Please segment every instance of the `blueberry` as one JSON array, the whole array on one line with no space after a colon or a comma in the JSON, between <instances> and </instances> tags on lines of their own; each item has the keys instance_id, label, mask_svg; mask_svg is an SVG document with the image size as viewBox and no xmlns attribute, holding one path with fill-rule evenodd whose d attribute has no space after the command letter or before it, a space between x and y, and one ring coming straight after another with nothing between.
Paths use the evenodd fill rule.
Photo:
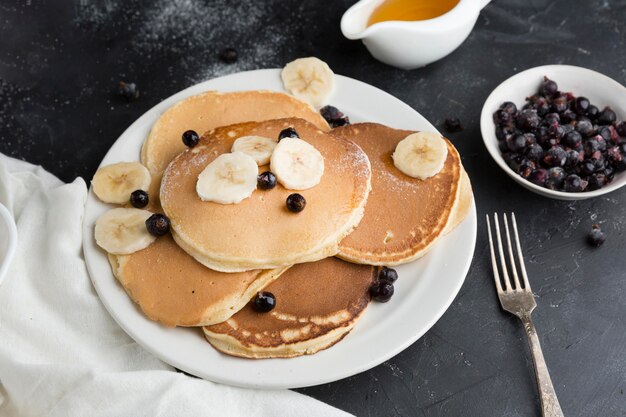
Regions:
<instances>
[{"instance_id":1,"label":"blueberry","mask_svg":"<svg viewBox=\"0 0 626 417\"><path fill-rule=\"evenodd\" d=\"M506 139L506 144L510 151L514 152L518 152L525 148L526 144L526 138L524 135L518 134L520 135L511 136Z\"/></svg>"},{"instance_id":2,"label":"blueberry","mask_svg":"<svg viewBox=\"0 0 626 417\"><path fill-rule=\"evenodd\" d=\"M597 118L600 112L598 108L594 105L590 105L587 112L587 118L588 116L590 120L595 121Z\"/></svg>"},{"instance_id":3,"label":"blueberry","mask_svg":"<svg viewBox=\"0 0 626 417\"><path fill-rule=\"evenodd\" d=\"M524 178L528 178L533 171L535 170L536 166L536 164L528 159L524 158L521 162L519 167L517 173Z\"/></svg>"},{"instance_id":4,"label":"blueberry","mask_svg":"<svg viewBox=\"0 0 626 417\"><path fill-rule=\"evenodd\" d=\"M505 161L514 172L519 172L521 164L524 159L523 157L517 154L509 153L511 154L506 154L502 157L506 156Z\"/></svg>"},{"instance_id":5,"label":"blueberry","mask_svg":"<svg viewBox=\"0 0 626 417\"><path fill-rule=\"evenodd\" d=\"M543 153L543 148L538 144L532 144L526 148L525 152L525 156L530 160L536 162L540 161L543 157L544 151Z\"/></svg>"},{"instance_id":6,"label":"blueberry","mask_svg":"<svg viewBox=\"0 0 626 417\"><path fill-rule=\"evenodd\" d=\"M233 48L225 48L220 52L219 57L222 61L228 64L232 64L238 60L238 55L237 51Z\"/></svg>"},{"instance_id":7,"label":"blueberry","mask_svg":"<svg viewBox=\"0 0 626 417\"><path fill-rule=\"evenodd\" d=\"M598 114L597 123L600 125L608 125L616 121L616 114L610 107L606 107Z\"/></svg>"},{"instance_id":8,"label":"blueberry","mask_svg":"<svg viewBox=\"0 0 626 417\"><path fill-rule=\"evenodd\" d=\"M392 283L393 283L397 280L398 276L398 275L395 269L390 268L386 267L383 267L380 271L378 277L379 281L386 281Z\"/></svg>"},{"instance_id":9,"label":"blueberry","mask_svg":"<svg viewBox=\"0 0 626 417\"><path fill-rule=\"evenodd\" d=\"M515 104L512 102L504 102L500 107L500 109L505 111L511 114L515 114L517 112L517 108Z\"/></svg>"},{"instance_id":10,"label":"blueberry","mask_svg":"<svg viewBox=\"0 0 626 417\"><path fill-rule=\"evenodd\" d=\"M590 191L596 190L602 188L606 183L606 178L604 174L605 173L594 173L588 177L588 184L587 189Z\"/></svg>"},{"instance_id":11,"label":"blueberry","mask_svg":"<svg viewBox=\"0 0 626 417\"><path fill-rule=\"evenodd\" d=\"M577 166L581 161L581 153L576 150L572 149L566 151L567 155L567 158L565 166L568 168L573 168Z\"/></svg>"},{"instance_id":12,"label":"blueberry","mask_svg":"<svg viewBox=\"0 0 626 417\"><path fill-rule=\"evenodd\" d=\"M123 81L119 81L116 93L116 95L120 97L128 102L134 101L139 98L139 91L135 83L127 83Z\"/></svg>"},{"instance_id":13,"label":"blueberry","mask_svg":"<svg viewBox=\"0 0 626 417\"><path fill-rule=\"evenodd\" d=\"M138 208L143 208L147 206L149 202L149 197L147 192L143 190L136 190L131 193L130 198L130 202L133 207Z\"/></svg>"},{"instance_id":14,"label":"blueberry","mask_svg":"<svg viewBox=\"0 0 626 417\"><path fill-rule=\"evenodd\" d=\"M170 228L170 221L168 217L162 214L157 213L151 215L145 222L148 232L153 235L158 237L164 235L168 233Z\"/></svg>"},{"instance_id":15,"label":"blueberry","mask_svg":"<svg viewBox=\"0 0 626 417\"><path fill-rule=\"evenodd\" d=\"M537 110L527 109L521 111L518 116L516 120L516 125L521 129L528 132L538 127L540 123L540 119L536 111Z\"/></svg>"},{"instance_id":16,"label":"blueberry","mask_svg":"<svg viewBox=\"0 0 626 417\"><path fill-rule=\"evenodd\" d=\"M595 152L599 150L601 145L599 139L602 139L602 137L598 135L585 141L584 146L584 150L586 154L590 155Z\"/></svg>"},{"instance_id":17,"label":"blueberry","mask_svg":"<svg viewBox=\"0 0 626 417\"><path fill-rule=\"evenodd\" d=\"M186 130L182 135L182 140L184 144L188 147L193 147L197 145L199 141L199 136L196 131L190 130Z\"/></svg>"},{"instance_id":18,"label":"blueberry","mask_svg":"<svg viewBox=\"0 0 626 417\"><path fill-rule=\"evenodd\" d=\"M611 127L607 126L599 126L597 130L597 135L601 136L605 141L607 141L611 140L612 134L611 129L612 125Z\"/></svg>"},{"instance_id":19,"label":"blueberry","mask_svg":"<svg viewBox=\"0 0 626 417\"><path fill-rule=\"evenodd\" d=\"M280 132L278 138L279 141L285 138L299 138L299 136L296 130L292 127L288 127Z\"/></svg>"},{"instance_id":20,"label":"blueberry","mask_svg":"<svg viewBox=\"0 0 626 417\"><path fill-rule=\"evenodd\" d=\"M546 115L543 121L543 123L547 126L560 123L560 117L558 113L551 113Z\"/></svg>"},{"instance_id":21,"label":"blueberry","mask_svg":"<svg viewBox=\"0 0 626 417\"><path fill-rule=\"evenodd\" d=\"M266 313L270 311L275 308L276 304L276 298L271 292L258 292L254 300L253 306L255 310L262 313Z\"/></svg>"},{"instance_id":22,"label":"blueberry","mask_svg":"<svg viewBox=\"0 0 626 417\"><path fill-rule=\"evenodd\" d=\"M556 141L558 144L565 134L565 130L563 126L558 124L553 124L548 127L548 132L551 138L554 138Z\"/></svg>"},{"instance_id":23,"label":"blueberry","mask_svg":"<svg viewBox=\"0 0 626 417\"><path fill-rule=\"evenodd\" d=\"M607 165L605 168L603 173L604 173L606 180L607 183L609 183L613 180L615 175L615 171L616 171L613 165Z\"/></svg>"},{"instance_id":24,"label":"blueberry","mask_svg":"<svg viewBox=\"0 0 626 417\"><path fill-rule=\"evenodd\" d=\"M306 200L302 195L297 193L293 193L287 197L286 201L286 205L289 211L296 213L301 212L305 208L306 204Z\"/></svg>"},{"instance_id":25,"label":"blueberry","mask_svg":"<svg viewBox=\"0 0 626 417\"><path fill-rule=\"evenodd\" d=\"M506 138L506 134L501 126L496 126L495 131L496 138L500 141L502 141Z\"/></svg>"},{"instance_id":26,"label":"blueberry","mask_svg":"<svg viewBox=\"0 0 626 417\"><path fill-rule=\"evenodd\" d=\"M574 107L576 114L581 115L585 115L589 109L590 103L590 102L587 98L580 96L575 101Z\"/></svg>"},{"instance_id":27,"label":"blueberry","mask_svg":"<svg viewBox=\"0 0 626 417\"><path fill-rule=\"evenodd\" d=\"M509 123L513 120L513 116L509 113L503 110L497 110L493 115L493 119L495 124L498 125L505 125Z\"/></svg>"},{"instance_id":28,"label":"blueberry","mask_svg":"<svg viewBox=\"0 0 626 417\"><path fill-rule=\"evenodd\" d=\"M563 184L567 174L563 168L558 167L554 167L549 169L547 173L547 178L545 183L545 187L555 190L560 190L563 186Z\"/></svg>"},{"instance_id":29,"label":"blueberry","mask_svg":"<svg viewBox=\"0 0 626 417\"><path fill-rule=\"evenodd\" d=\"M586 160L583 160L580 166L581 172L586 175L590 175L594 173L596 168L595 163L589 159L584 159Z\"/></svg>"},{"instance_id":30,"label":"blueberry","mask_svg":"<svg viewBox=\"0 0 626 417\"><path fill-rule=\"evenodd\" d=\"M506 140L501 140L499 141L498 142L498 147L501 153L506 153L510 152Z\"/></svg>"},{"instance_id":31,"label":"blueberry","mask_svg":"<svg viewBox=\"0 0 626 417\"><path fill-rule=\"evenodd\" d=\"M561 146L557 145L551 148L544 154L543 161L546 166L551 167L563 166L567 159L567 155L564 149Z\"/></svg>"},{"instance_id":32,"label":"blueberry","mask_svg":"<svg viewBox=\"0 0 626 417\"><path fill-rule=\"evenodd\" d=\"M552 80L551 80L546 77L544 77L544 81L543 81L540 89L540 93L546 97L551 97L557 93L558 91L558 87L557 83Z\"/></svg>"},{"instance_id":33,"label":"blueberry","mask_svg":"<svg viewBox=\"0 0 626 417\"><path fill-rule=\"evenodd\" d=\"M601 246L605 241L606 240L606 236L601 230L599 225L595 224L592 227L592 229L587 238L587 242L591 245L597 247Z\"/></svg>"},{"instance_id":34,"label":"blueberry","mask_svg":"<svg viewBox=\"0 0 626 417\"><path fill-rule=\"evenodd\" d=\"M593 125L589 119L585 117L581 117L577 122L575 128L582 136L586 137L593 136L595 133L595 129L594 131Z\"/></svg>"},{"instance_id":35,"label":"blueberry","mask_svg":"<svg viewBox=\"0 0 626 417\"><path fill-rule=\"evenodd\" d=\"M561 143L566 146L575 149L579 147L581 145L582 141L582 136L578 131L574 130L566 134L563 138Z\"/></svg>"},{"instance_id":36,"label":"blueberry","mask_svg":"<svg viewBox=\"0 0 626 417\"><path fill-rule=\"evenodd\" d=\"M539 169L536 169L531 173L527 179L534 184L541 186L544 186L545 182L547 178L547 170L546 170L542 168L537 168Z\"/></svg>"},{"instance_id":37,"label":"blueberry","mask_svg":"<svg viewBox=\"0 0 626 417\"><path fill-rule=\"evenodd\" d=\"M379 302L386 302L390 300L394 293L394 287L393 283L384 280L376 282L370 286L369 292L373 299Z\"/></svg>"},{"instance_id":38,"label":"blueberry","mask_svg":"<svg viewBox=\"0 0 626 417\"><path fill-rule=\"evenodd\" d=\"M344 126L342 125L350 124L349 119L345 114L335 107L330 105L326 105L320 109L320 113L330 126L334 128L335 127Z\"/></svg>"},{"instance_id":39,"label":"blueberry","mask_svg":"<svg viewBox=\"0 0 626 417\"><path fill-rule=\"evenodd\" d=\"M574 112L570 110L565 110L561 116L561 122L564 124L568 124L573 122L576 120L577 116Z\"/></svg>"},{"instance_id":40,"label":"blueberry","mask_svg":"<svg viewBox=\"0 0 626 417\"><path fill-rule=\"evenodd\" d=\"M551 110L560 114L566 111L568 107L567 98L567 97L562 95L557 97L552 101Z\"/></svg>"},{"instance_id":41,"label":"blueberry","mask_svg":"<svg viewBox=\"0 0 626 417\"><path fill-rule=\"evenodd\" d=\"M463 127L461 123L459 118L446 118L444 122L444 127L447 132L451 133L458 132L463 130Z\"/></svg>"},{"instance_id":42,"label":"blueberry","mask_svg":"<svg viewBox=\"0 0 626 417\"><path fill-rule=\"evenodd\" d=\"M616 130L619 135L619 136L626 137L626 123L625 121L621 121L616 124Z\"/></svg>"},{"instance_id":43,"label":"blueberry","mask_svg":"<svg viewBox=\"0 0 626 417\"><path fill-rule=\"evenodd\" d=\"M270 171L266 171L258 175L257 180L257 184L260 189L267 190L274 188L277 184L277 180L274 174Z\"/></svg>"},{"instance_id":44,"label":"blueberry","mask_svg":"<svg viewBox=\"0 0 626 417\"><path fill-rule=\"evenodd\" d=\"M581 179L578 175L571 174L566 177L564 184L564 190L567 192L580 192L584 191L587 185L587 182Z\"/></svg>"}]
</instances>

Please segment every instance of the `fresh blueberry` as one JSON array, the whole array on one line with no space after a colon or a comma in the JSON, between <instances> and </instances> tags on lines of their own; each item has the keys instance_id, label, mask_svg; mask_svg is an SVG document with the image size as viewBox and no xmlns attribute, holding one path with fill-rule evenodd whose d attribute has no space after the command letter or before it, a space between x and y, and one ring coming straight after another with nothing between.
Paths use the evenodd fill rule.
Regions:
<instances>
[{"instance_id":1,"label":"fresh blueberry","mask_svg":"<svg viewBox=\"0 0 626 417\"><path fill-rule=\"evenodd\" d=\"M130 203L133 207L138 208L143 208L147 206L149 202L149 197L147 192L143 190L136 190L131 193L130 198Z\"/></svg>"},{"instance_id":2,"label":"fresh blueberry","mask_svg":"<svg viewBox=\"0 0 626 417\"><path fill-rule=\"evenodd\" d=\"M589 119L585 117L582 117L577 121L576 126L576 131L578 131L582 136L587 137L593 136L595 133L595 129L594 131L593 125Z\"/></svg>"},{"instance_id":3,"label":"fresh blueberry","mask_svg":"<svg viewBox=\"0 0 626 417\"><path fill-rule=\"evenodd\" d=\"M388 281L380 280L370 286L369 292L373 299L379 302L385 302L389 301L392 297L394 293L394 284Z\"/></svg>"},{"instance_id":4,"label":"fresh blueberry","mask_svg":"<svg viewBox=\"0 0 626 417\"><path fill-rule=\"evenodd\" d=\"M515 114L517 112L517 108L515 104L513 102L507 101L508 102L504 102L500 107L500 109L505 111L511 114Z\"/></svg>"},{"instance_id":5,"label":"fresh blueberry","mask_svg":"<svg viewBox=\"0 0 626 417\"><path fill-rule=\"evenodd\" d=\"M254 300L253 306L255 310L262 313L266 313L270 311L276 307L276 298L271 292L265 292L261 291L263 292L258 292Z\"/></svg>"},{"instance_id":6,"label":"fresh blueberry","mask_svg":"<svg viewBox=\"0 0 626 417\"><path fill-rule=\"evenodd\" d=\"M567 110L568 106L567 97L563 95L556 97L552 100L551 110L554 112L561 114Z\"/></svg>"},{"instance_id":7,"label":"fresh blueberry","mask_svg":"<svg viewBox=\"0 0 626 417\"><path fill-rule=\"evenodd\" d=\"M527 179L534 184L541 186L545 186L544 185L548 176L547 175L547 170L542 168L538 168L533 171Z\"/></svg>"},{"instance_id":8,"label":"fresh blueberry","mask_svg":"<svg viewBox=\"0 0 626 417\"><path fill-rule=\"evenodd\" d=\"M153 235L158 237L164 235L168 233L170 229L170 221L168 217L162 214L156 213L150 216L145 222L148 232Z\"/></svg>"},{"instance_id":9,"label":"fresh blueberry","mask_svg":"<svg viewBox=\"0 0 626 417\"><path fill-rule=\"evenodd\" d=\"M619 136L626 137L626 121L622 121L616 124L616 130L619 135Z\"/></svg>"},{"instance_id":10,"label":"fresh blueberry","mask_svg":"<svg viewBox=\"0 0 626 417\"><path fill-rule=\"evenodd\" d=\"M296 130L292 127L288 127L280 132L278 138L279 141L285 138L299 138L299 136Z\"/></svg>"},{"instance_id":11,"label":"fresh blueberry","mask_svg":"<svg viewBox=\"0 0 626 417\"><path fill-rule=\"evenodd\" d=\"M595 121L597 118L600 112L597 106L593 105L590 105L587 112L587 118L588 116L590 120Z\"/></svg>"},{"instance_id":12,"label":"fresh blueberry","mask_svg":"<svg viewBox=\"0 0 626 417\"><path fill-rule=\"evenodd\" d=\"M503 110L497 110L493 115L493 119L495 124L498 125L505 125L509 123L513 120L513 116L509 113Z\"/></svg>"},{"instance_id":13,"label":"fresh blueberry","mask_svg":"<svg viewBox=\"0 0 626 417\"><path fill-rule=\"evenodd\" d=\"M518 152L525 148L526 144L526 138L524 135L520 134L519 135L511 136L506 139L506 142L508 147L510 151L514 152Z\"/></svg>"},{"instance_id":14,"label":"fresh blueberry","mask_svg":"<svg viewBox=\"0 0 626 417\"><path fill-rule=\"evenodd\" d=\"M558 190L563 187L563 183L567 175L564 169L560 167L554 167L549 169L547 173L547 178L545 184L546 187L554 190Z\"/></svg>"},{"instance_id":15,"label":"fresh blueberry","mask_svg":"<svg viewBox=\"0 0 626 417\"><path fill-rule=\"evenodd\" d=\"M600 125L608 125L616 121L616 113L609 107L605 107L599 114L597 119L597 123Z\"/></svg>"},{"instance_id":16,"label":"fresh blueberry","mask_svg":"<svg viewBox=\"0 0 626 417\"><path fill-rule=\"evenodd\" d=\"M606 183L606 178L604 173L600 173L596 172L588 177L588 184L587 189L590 191L596 190L602 188Z\"/></svg>"},{"instance_id":17,"label":"fresh blueberry","mask_svg":"<svg viewBox=\"0 0 626 417\"><path fill-rule=\"evenodd\" d=\"M119 81L117 88L116 94L120 97L128 102L134 101L138 99L140 94L136 84L134 83L128 83L123 81Z\"/></svg>"},{"instance_id":18,"label":"fresh blueberry","mask_svg":"<svg viewBox=\"0 0 626 417\"><path fill-rule=\"evenodd\" d=\"M306 200L302 195L297 193L293 193L288 196L286 200L286 205L289 211L296 213L300 212L305 209L306 204Z\"/></svg>"},{"instance_id":19,"label":"fresh blueberry","mask_svg":"<svg viewBox=\"0 0 626 417\"><path fill-rule=\"evenodd\" d=\"M350 124L349 119L346 115L337 108L330 105L326 105L320 109L320 113L330 126L334 128L348 124Z\"/></svg>"},{"instance_id":20,"label":"fresh blueberry","mask_svg":"<svg viewBox=\"0 0 626 417\"><path fill-rule=\"evenodd\" d=\"M543 157L544 152L542 147L538 144L532 144L526 148L525 152L525 156L530 160L534 162L536 162L540 161Z\"/></svg>"},{"instance_id":21,"label":"fresh blueberry","mask_svg":"<svg viewBox=\"0 0 626 417\"><path fill-rule=\"evenodd\" d=\"M533 171L535 170L536 166L536 164L528 159L524 158L521 162L517 172L518 172L518 174L524 178L528 178Z\"/></svg>"},{"instance_id":22,"label":"fresh blueberry","mask_svg":"<svg viewBox=\"0 0 626 417\"><path fill-rule=\"evenodd\" d=\"M569 132L563 137L563 138L561 143L566 146L575 149L579 147L581 145L582 141L582 136L578 131L574 130Z\"/></svg>"},{"instance_id":23,"label":"fresh blueberry","mask_svg":"<svg viewBox=\"0 0 626 417\"><path fill-rule=\"evenodd\" d=\"M546 97L551 97L557 93L558 91L558 87L557 83L552 80L551 80L546 77L544 77L544 81L543 81L540 89L540 93Z\"/></svg>"},{"instance_id":24,"label":"fresh blueberry","mask_svg":"<svg viewBox=\"0 0 626 417\"><path fill-rule=\"evenodd\" d=\"M225 48L220 52L219 57L222 61L228 64L232 64L238 60L238 52L233 48Z\"/></svg>"},{"instance_id":25,"label":"fresh blueberry","mask_svg":"<svg viewBox=\"0 0 626 417\"><path fill-rule=\"evenodd\" d=\"M574 122L577 118L577 114L570 110L565 110L561 116L561 123L566 124L567 124Z\"/></svg>"},{"instance_id":26,"label":"fresh blueberry","mask_svg":"<svg viewBox=\"0 0 626 417\"><path fill-rule=\"evenodd\" d=\"M554 167L563 166L567 159L567 155L564 149L561 146L557 145L552 147L544 154L543 161L546 166L550 167Z\"/></svg>"},{"instance_id":27,"label":"fresh blueberry","mask_svg":"<svg viewBox=\"0 0 626 417\"><path fill-rule=\"evenodd\" d=\"M567 192L580 192L584 191L587 185L587 182L581 179L578 175L574 174L569 174L566 178L564 182L564 190Z\"/></svg>"},{"instance_id":28,"label":"fresh blueberry","mask_svg":"<svg viewBox=\"0 0 626 417\"><path fill-rule=\"evenodd\" d=\"M199 141L199 136L196 131L190 130L186 130L182 135L182 140L184 144L188 147L193 147L197 145Z\"/></svg>"},{"instance_id":29,"label":"fresh blueberry","mask_svg":"<svg viewBox=\"0 0 626 417\"><path fill-rule=\"evenodd\" d=\"M574 107L576 114L580 115L584 115L588 112L590 104L590 101L586 98L582 96L581 96L577 98L576 98Z\"/></svg>"},{"instance_id":30,"label":"fresh blueberry","mask_svg":"<svg viewBox=\"0 0 626 417\"><path fill-rule=\"evenodd\" d=\"M606 239L606 235L603 233L598 224L593 224L592 229L587 238L587 242L591 245L595 247L599 247L600 246L604 243Z\"/></svg>"},{"instance_id":31,"label":"fresh blueberry","mask_svg":"<svg viewBox=\"0 0 626 417\"><path fill-rule=\"evenodd\" d=\"M566 150L567 156L566 165L565 163L566 168L575 168L581 161L581 153L576 150L572 149L571 149L567 151Z\"/></svg>"},{"instance_id":32,"label":"fresh blueberry","mask_svg":"<svg viewBox=\"0 0 626 417\"><path fill-rule=\"evenodd\" d=\"M391 283L393 283L397 280L398 276L398 275L395 269L390 268L386 267L383 267L380 271L378 277L379 281L387 281Z\"/></svg>"},{"instance_id":33,"label":"fresh blueberry","mask_svg":"<svg viewBox=\"0 0 626 417\"><path fill-rule=\"evenodd\" d=\"M455 117L456 118L446 118L444 122L444 127L447 132L452 133L461 131L464 129L460 121L460 119Z\"/></svg>"},{"instance_id":34,"label":"fresh blueberry","mask_svg":"<svg viewBox=\"0 0 626 417\"><path fill-rule=\"evenodd\" d=\"M543 125L550 126L554 124L559 124L560 122L560 117L558 113L551 113L546 115L543 121Z\"/></svg>"},{"instance_id":35,"label":"fresh blueberry","mask_svg":"<svg viewBox=\"0 0 626 417\"><path fill-rule=\"evenodd\" d=\"M267 190L274 188L277 184L277 180L274 174L270 171L266 171L258 175L257 180L257 184L260 189Z\"/></svg>"},{"instance_id":36,"label":"fresh blueberry","mask_svg":"<svg viewBox=\"0 0 626 417\"><path fill-rule=\"evenodd\" d=\"M540 123L540 119L536 111L537 110L527 109L521 111L516 119L516 123L519 128L527 132L529 132L534 129L538 127Z\"/></svg>"}]
</instances>

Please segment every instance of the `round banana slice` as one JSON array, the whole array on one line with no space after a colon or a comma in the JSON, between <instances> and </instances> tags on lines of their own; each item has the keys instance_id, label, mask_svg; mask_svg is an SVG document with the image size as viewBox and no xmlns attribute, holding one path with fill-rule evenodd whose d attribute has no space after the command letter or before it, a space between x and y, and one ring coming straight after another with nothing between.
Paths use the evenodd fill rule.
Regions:
<instances>
[{"instance_id":1,"label":"round banana slice","mask_svg":"<svg viewBox=\"0 0 626 417\"><path fill-rule=\"evenodd\" d=\"M156 238L148 232L145 222L152 214L150 211L133 208L116 208L106 212L98 218L95 224L95 239L97 244L108 253L118 255L126 255L143 249L149 246Z\"/></svg>"},{"instance_id":2,"label":"round banana slice","mask_svg":"<svg viewBox=\"0 0 626 417\"><path fill-rule=\"evenodd\" d=\"M106 203L122 204L128 202L132 192L136 190L147 190L151 182L151 176L147 168L138 162L123 162L105 166L97 170L92 180L92 187L94 192L99 199Z\"/></svg>"},{"instance_id":3,"label":"round banana slice","mask_svg":"<svg viewBox=\"0 0 626 417\"><path fill-rule=\"evenodd\" d=\"M398 143L392 156L395 166L406 175L423 180L433 176L440 172L443 168L446 160L448 151L446 142L439 134L428 132L418 132L410 135Z\"/></svg>"},{"instance_id":4,"label":"round banana slice","mask_svg":"<svg viewBox=\"0 0 626 417\"><path fill-rule=\"evenodd\" d=\"M278 181L286 188L292 190L303 190L311 188L319 183L324 171L324 161L323 157L317 149L307 142L301 139L293 138L287 138L280 141L275 148L270 161L271 170L275 175Z\"/></svg>"},{"instance_id":5,"label":"round banana slice","mask_svg":"<svg viewBox=\"0 0 626 417\"><path fill-rule=\"evenodd\" d=\"M237 139L233 144L231 152L242 152L252 157L256 162L258 166L266 165L270 162L270 158L273 151L277 144L277 141L265 137L255 136L245 136Z\"/></svg>"},{"instance_id":6,"label":"round banana slice","mask_svg":"<svg viewBox=\"0 0 626 417\"><path fill-rule=\"evenodd\" d=\"M242 152L234 152L220 155L214 160L199 174L196 189L198 196L204 201L210 201L222 204L233 204L238 203L250 196L256 188L257 184L258 167L256 161L250 156Z\"/></svg>"},{"instance_id":7,"label":"round banana slice","mask_svg":"<svg viewBox=\"0 0 626 417\"><path fill-rule=\"evenodd\" d=\"M327 103L329 97L334 89L334 73L326 63L315 57L308 57L294 60L286 65L283 69L281 75L284 86L295 97L308 102L313 106L320 107Z\"/></svg>"}]
</instances>

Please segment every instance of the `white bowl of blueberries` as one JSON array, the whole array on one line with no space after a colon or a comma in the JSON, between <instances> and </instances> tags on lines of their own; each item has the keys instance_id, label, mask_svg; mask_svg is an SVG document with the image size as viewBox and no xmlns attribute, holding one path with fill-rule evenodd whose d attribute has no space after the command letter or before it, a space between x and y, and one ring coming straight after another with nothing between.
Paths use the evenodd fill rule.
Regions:
<instances>
[{"instance_id":1,"label":"white bowl of blueberries","mask_svg":"<svg viewBox=\"0 0 626 417\"><path fill-rule=\"evenodd\" d=\"M500 84L487 99L481 112L481 132L488 151L501 168L512 178L526 188L541 195L562 200L573 200L591 198L611 192L626 184L626 95L626 87L599 73L585 68L563 65L549 65L533 68L519 73Z\"/></svg>"}]
</instances>

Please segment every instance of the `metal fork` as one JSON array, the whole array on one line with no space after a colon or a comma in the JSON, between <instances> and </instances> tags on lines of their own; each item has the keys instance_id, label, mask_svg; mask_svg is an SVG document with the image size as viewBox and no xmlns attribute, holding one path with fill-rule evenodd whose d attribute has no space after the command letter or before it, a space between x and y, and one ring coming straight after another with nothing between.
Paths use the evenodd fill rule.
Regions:
<instances>
[{"instance_id":1,"label":"metal fork","mask_svg":"<svg viewBox=\"0 0 626 417\"><path fill-rule=\"evenodd\" d=\"M504 287L503 288L498 269L497 259L495 254L489 215L486 216L493 271L498 295L502 308L518 317L524 325L532 354L538 388L541 400L542 416L547 417L564 417L547 368L536 330L531 318L531 314L536 305L528 279L524 263L515 217L511 212L511 217L516 247L517 259L523 281L520 281L517 271L516 262L510 236L508 220L505 213L503 217L509 258L509 263L513 278L513 286L507 270L507 264L503 248L497 212L494 217L499 256L503 278Z\"/></svg>"}]
</instances>

